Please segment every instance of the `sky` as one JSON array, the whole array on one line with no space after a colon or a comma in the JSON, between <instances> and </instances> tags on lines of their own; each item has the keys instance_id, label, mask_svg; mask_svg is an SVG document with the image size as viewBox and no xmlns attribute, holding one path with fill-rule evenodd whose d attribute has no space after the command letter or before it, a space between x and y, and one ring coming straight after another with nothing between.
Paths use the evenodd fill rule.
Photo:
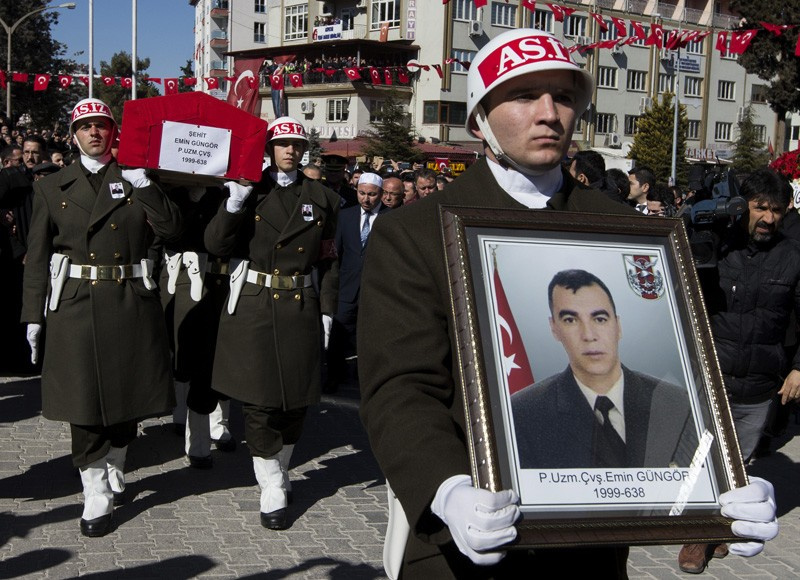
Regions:
<instances>
[{"instance_id":1,"label":"sky","mask_svg":"<svg viewBox=\"0 0 800 580\"><path fill-rule=\"evenodd\" d=\"M150 58L150 65L146 72L153 77L178 77L182 74L179 68L194 55L194 9L187 0L137 0L137 55L139 59ZM132 0L94 0L94 70L99 71L101 61L109 62L113 54L120 51L132 52ZM76 3L75 9L58 9L59 21L51 30L54 39L67 45L66 57L81 63L88 63L89 29L89 0L70 0ZM58 5L67 0L52 0L49 5Z\"/></svg>"}]
</instances>

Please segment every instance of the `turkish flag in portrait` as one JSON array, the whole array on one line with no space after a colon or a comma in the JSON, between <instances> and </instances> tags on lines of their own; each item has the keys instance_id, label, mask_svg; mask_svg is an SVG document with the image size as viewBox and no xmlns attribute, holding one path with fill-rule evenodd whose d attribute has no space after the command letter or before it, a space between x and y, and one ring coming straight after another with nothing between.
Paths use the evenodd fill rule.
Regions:
<instances>
[{"instance_id":1,"label":"turkish flag in portrait","mask_svg":"<svg viewBox=\"0 0 800 580\"><path fill-rule=\"evenodd\" d=\"M284 77L282 73L278 74L273 74L270 78L271 89L275 91L279 91L283 90L285 85L284 82Z\"/></svg>"},{"instance_id":2,"label":"turkish flag in portrait","mask_svg":"<svg viewBox=\"0 0 800 580\"><path fill-rule=\"evenodd\" d=\"M373 84L381 84L381 76L380 72L377 68L371 67L370 66L369 70Z\"/></svg>"},{"instance_id":3,"label":"turkish flag in portrait","mask_svg":"<svg viewBox=\"0 0 800 580\"><path fill-rule=\"evenodd\" d=\"M165 95L172 95L178 93L178 78L164 78L164 87Z\"/></svg>"},{"instance_id":4,"label":"turkish flag in portrait","mask_svg":"<svg viewBox=\"0 0 800 580\"><path fill-rule=\"evenodd\" d=\"M289 79L292 87L296 88L303 87L303 78L301 73L289 73Z\"/></svg>"},{"instance_id":5,"label":"turkish flag in portrait","mask_svg":"<svg viewBox=\"0 0 800 580\"><path fill-rule=\"evenodd\" d=\"M215 77L211 77L205 78L204 76L204 79L206 83L207 89L211 90L218 89L219 87L219 80Z\"/></svg>"},{"instance_id":6,"label":"turkish flag in portrait","mask_svg":"<svg viewBox=\"0 0 800 580\"><path fill-rule=\"evenodd\" d=\"M43 91L47 89L49 84L50 78L50 74L36 74L34 78L34 91Z\"/></svg>"},{"instance_id":7,"label":"turkish flag in portrait","mask_svg":"<svg viewBox=\"0 0 800 580\"><path fill-rule=\"evenodd\" d=\"M235 80L231 82L228 93L227 99L227 103L259 117L261 106L258 89L260 72L264 61L263 57L258 58L236 58L234 62L234 74Z\"/></svg>"},{"instance_id":8,"label":"turkish flag in portrait","mask_svg":"<svg viewBox=\"0 0 800 580\"><path fill-rule=\"evenodd\" d=\"M354 67L347 67L343 69L349 80L360 80L361 78L358 68Z\"/></svg>"},{"instance_id":9,"label":"turkish flag in portrait","mask_svg":"<svg viewBox=\"0 0 800 580\"><path fill-rule=\"evenodd\" d=\"M66 88L70 86L72 82L72 76L68 75L59 75L59 84L61 88Z\"/></svg>"},{"instance_id":10,"label":"turkish flag in portrait","mask_svg":"<svg viewBox=\"0 0 800 580\"><path fill-rule=\"evenodd\" d=\"M123 77L120 79L120 83L123 88L132 88L133 84L132 78L130 77Z\"/></svg>"},{"instance_id":11,"label":"turkish flag in portrait","mask_svg":"<svg viewBox=\"0 0 800 580\"><path fill-rule=\"evenodd\" d=\"M397 72L398 80L400 83L407 84L409 83L409 78L406 69L402 67L398 67Z\"/></svg>"},{"instance_id":12,"label":"turkish flag in portrait","mask_svg":"<svg viewBox=\"0 0 800 580\"><path fill-rule=\"evenodd\" d=\"M115 84L115 77L109 76L102 76L102 81L106 86L110 86Z\"/></svg>"},{"instance_id":13,"label":"turkish flag in portrait","mask_svg":"<svg viewBox=\"0 0 800 580\"><path fill-rule=\"evenodd\" d=\"M510 395L534 383L533 375L523 342L505 293L499 273L496 259L494 263L493 283L496 300L496 322L498 326L498 334L501 338L501 357L502 369L506 379Z\"/></svg>"}]
</instances>

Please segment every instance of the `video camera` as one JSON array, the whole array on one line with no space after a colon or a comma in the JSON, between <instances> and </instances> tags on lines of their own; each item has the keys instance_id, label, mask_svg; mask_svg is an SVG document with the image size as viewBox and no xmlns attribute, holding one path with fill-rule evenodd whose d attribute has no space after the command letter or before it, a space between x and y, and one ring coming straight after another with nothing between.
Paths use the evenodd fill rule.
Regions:
<instances>
[{"instance_id":1,"label":"video camera","mask_svg":"<svg viewBox=\"0 0 800 580\"><path fill-rule=\"evenodd\" d=\"M676 216L685 219L688 232L690 245L697 268L711 268L717 265L720 243L727 233L737 222L739 217L744 214L748 207L747 202L740 195L735 173L731 168L726 173L718 169L707 169L701 166L695 166L690 169L688 189L695 191L695 196L684 205Z\"/></svg>"}]
</instances>

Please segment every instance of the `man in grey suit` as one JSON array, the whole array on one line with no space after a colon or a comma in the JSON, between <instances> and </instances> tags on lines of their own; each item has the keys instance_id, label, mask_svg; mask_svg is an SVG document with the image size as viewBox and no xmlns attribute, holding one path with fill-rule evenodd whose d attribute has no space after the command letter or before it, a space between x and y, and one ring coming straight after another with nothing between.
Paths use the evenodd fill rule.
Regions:
<instances>
[{"instance_id":1,"label":"man in grey suit","mask_svg":"<svg viewBox=\"0 0 800 580\"><path fill-rule=\"evenodd\" d=\"M521 468L649 467L688 466L698 441L686 390L648 375L631 370L620 363L618 347L623 331L613 298L606 285L595 275L584 270L573 269L558 272L548 286L551 333L564 347L569 359L567 370L520 391L511 397Z\"/></svg>"}]
</instances>

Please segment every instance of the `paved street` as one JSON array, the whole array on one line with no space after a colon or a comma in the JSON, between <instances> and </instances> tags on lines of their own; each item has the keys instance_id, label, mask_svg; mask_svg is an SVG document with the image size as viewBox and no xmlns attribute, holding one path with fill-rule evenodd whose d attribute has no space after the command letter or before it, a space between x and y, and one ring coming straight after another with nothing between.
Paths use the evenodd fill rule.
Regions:
<instances>
[{"instance_id":1,"label":"paved street","mask_svg":"<svg viewBox=\"0 0 800 580\"><path fill-rule=\"evenodd\" d=\"M33 577L60 578L77 577L126 579L215 577L372 579L382 577L382 535L386 524L385 487L357 417L358 396L354 387L345 388L310 411L304 435L291 462L295 501L290 507L291 529L280 532L264 530L260 525L258 492L246 446L240 444L234 453L213 452L214 468L208 472L189 468L182 455L182 439L172 432L169 418L145 421L140 427L140 437L130 448L127 465L129 503L115 511L115 531L103 539L82 538L77 527L81 509L80 481L69 460L69 431L66 425L45 420L40 415L39 379L0 378L0 578ZM800 438L795 438L752 466L751 473L769 478L776 485L782 533L760 556L749 560L735 557L712 561L705 578L800 578ZM628 567L631 578L684 578L675 564L678 547L634 548ZM240 442L243 431L239 409L233 407L232 431ZM792 423L789 434L800 434L800 425Z\"/></svg>"}]
</instances>

